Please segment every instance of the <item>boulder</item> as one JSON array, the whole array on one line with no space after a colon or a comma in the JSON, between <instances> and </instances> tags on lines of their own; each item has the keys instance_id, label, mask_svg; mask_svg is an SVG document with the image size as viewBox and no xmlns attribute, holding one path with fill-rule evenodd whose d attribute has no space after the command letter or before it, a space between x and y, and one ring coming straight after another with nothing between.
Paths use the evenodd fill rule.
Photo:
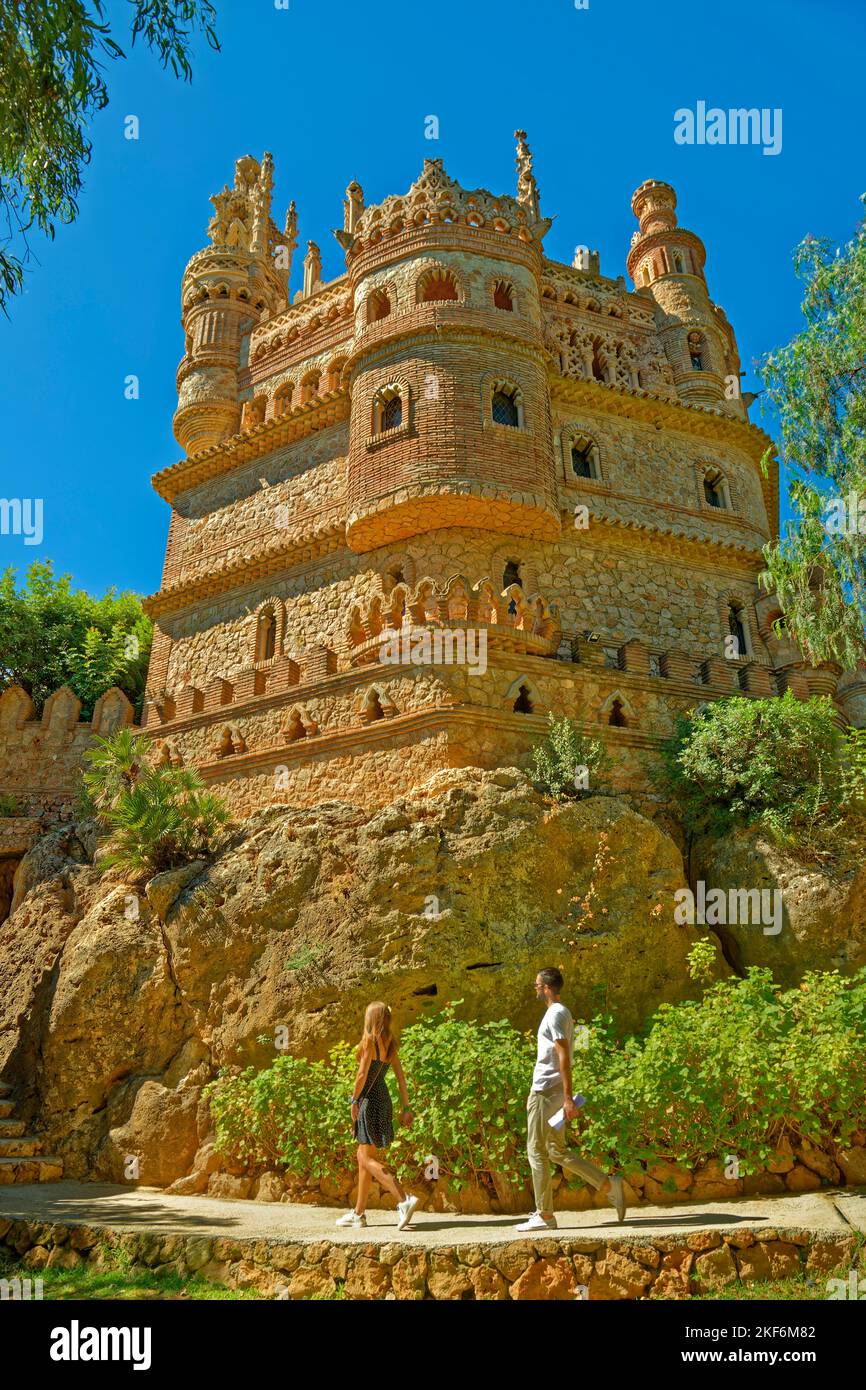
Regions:
<instances>
[{"instance_id":1,"label":"boulder","mask_svg":"<svg viewBox=\"0 0 866 1390\"><path fill-rule=\"evenodd\" d=\"M828 866L802 862L793 854L778 847L764 833L754 829L732 831L722 837L700 839L693 848L692 863L695 880L703 880L708 888L731 890L765 889L781 893L782 925L778 935L765 933L763 923L730 923L709 928L720 937L727 959L739 973L749 966L770 967L776 981L787 989L798 985L806 971L835 969L850 975L866 964L866 863Z\"/></svg>"}]
</instances>

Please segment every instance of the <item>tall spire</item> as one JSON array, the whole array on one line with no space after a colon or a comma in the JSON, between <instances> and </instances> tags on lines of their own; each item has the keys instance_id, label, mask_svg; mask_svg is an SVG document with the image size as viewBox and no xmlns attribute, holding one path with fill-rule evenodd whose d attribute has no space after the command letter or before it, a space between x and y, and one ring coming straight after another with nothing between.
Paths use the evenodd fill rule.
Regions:
<instances>
[{"instance_id":1,"label":"tall spire","mask_svg":"<svg viewBox=\"0 0 866 1390\"><path fill-rule=\"evenodd\" d=\"M518 175L517 186L517 202L527 207L533 221L538 221L540 217L539 191L533 172L533 158L528 146L526 132L522 130L517 130L513 133L518 142L516 161Z\"/></svg>"}]
</instances>

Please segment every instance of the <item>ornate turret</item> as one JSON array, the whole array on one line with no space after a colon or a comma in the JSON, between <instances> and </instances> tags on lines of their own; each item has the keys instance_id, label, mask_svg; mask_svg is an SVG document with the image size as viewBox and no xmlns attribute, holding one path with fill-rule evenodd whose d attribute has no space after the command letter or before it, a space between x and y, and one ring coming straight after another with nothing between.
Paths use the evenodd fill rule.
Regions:
<instances>
[{"instance_id":1,"label":"ornate turret","mask_svg":"<svg viewBox=\"0 0 866 1390\"><path fill-rule=\"evenodd\" d=\"M274 163L268 152L260 163L249 155L237 160L234 185L211 197L215 212L207 228L211 245L192 256L182 281L182 318L186 349L177 374L179 401L173 424L176 438L189 454L199 453L239 429L237 374L242 337L261 319L286 307L288 281L297 234L294 204L290 207L282 236L270 218Z\"/></svg>"},{"instance_id":2,"label":"ornate turret","mask_svg":"<svg viewBox=\"0 0 866 1390\"><path fill-rule=\"evenodd\" d=\"M743 407L729 381L726 396L726 377L739 382L739 360L732 331L721 311L709 299L704 273L706 254L701 238L677 224L675 190L667 183L647 179L635 192L631 205L641 229L634 233L627 263L628 270L639 290L645 289L656 303L656 320L680 397L693 404L724 405L733 413L744 415Z\"/></svg>"}]
</instances>

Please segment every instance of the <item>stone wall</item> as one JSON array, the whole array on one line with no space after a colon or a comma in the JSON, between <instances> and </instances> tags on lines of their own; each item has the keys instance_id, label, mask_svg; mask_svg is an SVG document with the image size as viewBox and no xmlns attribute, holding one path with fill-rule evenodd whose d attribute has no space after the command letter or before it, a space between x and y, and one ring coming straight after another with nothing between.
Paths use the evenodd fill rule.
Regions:
<instances>
[{"instance_id":1,"label":"stone wall","mask_svg":"<svg viewBox=\"0 0 866 1390\"><path fill-rule=\"evenodd\" d=\"M427 1246L420 1231L381 1238L278 1240L115 1230L110 1226L0 1219L0 1242L31 1274L43 1269L111 1268L121 1261L134 1272L146 1270L197 1277L229 1288L257 1290L264 1297L298 1299L342 1294L352 1300L604 1300L656 1298L688 1299L692 1293L804 1274L822 1282L835 1271L847 1272L855 1253L857 1238L788 1227L731 1230L617 1239L584 1238L580 1234L496 1242L474 1240Z\"/></svg>"},{"instance_id":2,"label":"stone wall","mask_svg":"<svg viewBox=\"0 0 866 1390\"><path fill-rule=\"evenodd\" d=\"M36 719L33 701L20 686L10 686L0 694L0 795L9 795L15 799L19 816L34 817L47 823L71 818L83 756L95 736L106 736L133 722L133 707L122 691L114 687L99 698L90 721L79 721L81 703L70 688L64 687L51 694L45 702L41 717Z\"/></svg>"}]
</instances>

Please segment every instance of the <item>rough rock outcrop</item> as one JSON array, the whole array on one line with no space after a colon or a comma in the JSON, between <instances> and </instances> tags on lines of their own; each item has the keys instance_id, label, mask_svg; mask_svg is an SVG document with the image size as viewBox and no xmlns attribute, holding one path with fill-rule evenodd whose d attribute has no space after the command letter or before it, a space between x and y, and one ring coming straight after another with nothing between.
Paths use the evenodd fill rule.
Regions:
<instances>
[{"instance_id":1,"label":"rough rock outcrop","mask_svg":"<svg viewBox=\"0 0 866 1390\"><path fill-rule=\"evenodd\" d=\"M804 864L792 854L777 847L758 830L734 830L723 837L700 840L692 852L692 869L696 880L704 880L708 891L717 887L730 896L730 890L761 889L781 894L781 931L765 933L761 924L731 921L710 928L722 941L727 959L739 974L750 966L771 967L776 982L787 988L796 986L809 970L838 970L849 975L866 963L866 865L826 869L815 863Z\"/></svg>"},{"instance_id":2,"label":"rough rock outcrop","mask_svg":"<svg viewBox=\"0 0 866 1390\"><path fill-rule=\"evenodd\" d=\"M300 811L280 806L260 811L238 828L216 861L161 875L142 890L119 881L116 869L103 876L88 861L83 837L68 829L40 843L22 864L20 906L0 930L0 1066L37 1113L68 1175L120 1179L137 1156L141 1182L166 1183L186 1173L210 1123L199 1089L219 1066L272 1061L275 1030L282 1027L291 1052L321 1057L338 1038L355 1038L366 1003L379 996L391 1005L399 1028L452 999L463 999L461 1013L481 1019L508 1017L520 1028L535 1027L539 1013L532 984L537 967L554 962L563 968L573 1013L589 1017L603 1004L626 1030L639 1027L658 1004L692 995L685 957L699 933L674 923L675 891L684 884L681 855L661 829L613 797L553 806L517 770L439 772L425 785L374 814L338 802Z\"/></svg>"}]
</instances>

